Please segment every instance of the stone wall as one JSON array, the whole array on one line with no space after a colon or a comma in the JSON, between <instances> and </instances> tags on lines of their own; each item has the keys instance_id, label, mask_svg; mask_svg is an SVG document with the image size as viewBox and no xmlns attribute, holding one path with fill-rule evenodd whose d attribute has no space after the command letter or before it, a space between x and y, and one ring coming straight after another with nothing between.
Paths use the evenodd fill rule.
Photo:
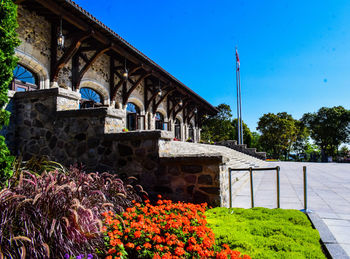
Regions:
<instances>
[{"instance_id":1,"label":"stone wall","mask_svg":"<svg viewBox=\"0 0 350 259\"><path fill-rule=\"evenodd\" d=\"M46 156L50 159L61 163L67 166L74 164L82 164L86 166L86 170L117 172L126 176L136 176L145 190L151 195L162 194L166 197L176 200L181 200L197 202L207 202L212 205L220 205L220 187L219 183L221 156L212 155L197 157L186 156L170 157L160 157L160 143L170 142L173 138L173 132L163 131L139 131L122 133L120 127L122 119L125 115L123 111L109 108L77 109L79 94L59 88L52 88L43 90L15 93L12 99L12 106L15 116L11 118L10 128L13 135L11 146L13 154L22 155L24 160L28 160L33 156Z\"/></svg>"},{"instance_id":2,"label":"stone wall","mask_svg":"<svg viewBox=\"0 0 350 259\"><path fill-rule=\"evenodd\" d=\"M197 156L179 156L172 158L161 158L161 167L158 172L157 185L156 184L157 191L164 193L168 197L176 201L180 201L185 200L196 203L199 203L204 201L213 206L220 206L221 202L220 195L220 166L222 163L222 156L208 156L199 157Z\"/></svg>"}]
</instances>

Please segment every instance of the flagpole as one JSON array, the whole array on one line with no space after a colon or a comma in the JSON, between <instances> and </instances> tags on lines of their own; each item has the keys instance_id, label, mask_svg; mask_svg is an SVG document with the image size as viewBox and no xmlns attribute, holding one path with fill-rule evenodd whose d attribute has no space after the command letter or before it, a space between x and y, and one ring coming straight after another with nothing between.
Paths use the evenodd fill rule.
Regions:
<instances>
[{"instance_id":1,"label":"flagpole","mask_svg":"<svg viewBox=\"0 0 350 259\"><path fill-rule=\"evenodd\" d=\"M240 111L239 106L240 102L239 101L239 90L238 77L238 73L239 69L238 69L237 52L237 46L236 49L236 53L235 51L236 59L236 80L237 96L237 132L238 136L236 137L238 137L237 141L238 139L238 143L239 145L241 140L240 137L240 117L239 119L240 114L239 109Z\"/></svg>"},{"instance_id":2,"label":"flagpole","mask_svg":"<svg viewBox=\"0 0 350 259\"><path fill-rule=\"evenodd\" d=\"M243 128L242 111L242 105L241 88L240 71L240 70L238 71L239 75L238 76L239 92L240 109L240 125L241 129L240 127L241 140L241 144L243 144L243 134L244 136Z\"/></svg>"}]
</instances>

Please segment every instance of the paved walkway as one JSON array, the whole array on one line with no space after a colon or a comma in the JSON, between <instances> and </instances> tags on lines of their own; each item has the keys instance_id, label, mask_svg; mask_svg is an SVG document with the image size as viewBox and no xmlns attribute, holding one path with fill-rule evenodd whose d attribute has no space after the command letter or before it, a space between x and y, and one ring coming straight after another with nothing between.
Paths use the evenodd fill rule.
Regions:
<instances>
[{"instance_id":1,"label":"paved walkway","mask_svg":"<svg viewBox=\"0 0 350 259\"><path fill-rule=\"evenodd\" d=\"M270 166L281 166L280 179L280 204L282 209L303 209L303 172L302 167L307 165L308 181L308 207L322 219L346 253L350 256L350 164L324 163L275 162L267 164ZM276 189L276 171L258 171L254 173L254 191L255 207L277 208ZM250 189L249 180L238 192L233 201L233 207L237 207L250 208Z\"/></svg>"}]
</instances>

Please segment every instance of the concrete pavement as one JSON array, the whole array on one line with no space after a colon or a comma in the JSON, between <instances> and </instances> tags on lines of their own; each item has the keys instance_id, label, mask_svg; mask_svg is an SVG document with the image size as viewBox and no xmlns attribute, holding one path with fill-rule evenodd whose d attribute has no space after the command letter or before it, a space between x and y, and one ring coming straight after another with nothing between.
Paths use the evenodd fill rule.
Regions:
<instances>
[{"instance_id":1,"label":"concrete pavement","mask_svg":"<svg viewBox=\"0 0 350 259\"><path fill-rule=\"evenodd\" d=\"M270 167L280 166L280 204L282 209L296 209L300 210L304 208L303 187L303 172L302 167L307 165L308 185L308 207L313 213L317 214L326 225L335 238L337 242L345 251L350 259L350 164L326 163L277 162L271 162L266 165ZM254 191L255 207L277 208L276 187L276 171L256 171L254 174ZM250 208L251 204L250 195L250 186L248 180L245 185L238 190L232 190L237 193L233 200L233 207Z\"/></svg>"}]
</instances>

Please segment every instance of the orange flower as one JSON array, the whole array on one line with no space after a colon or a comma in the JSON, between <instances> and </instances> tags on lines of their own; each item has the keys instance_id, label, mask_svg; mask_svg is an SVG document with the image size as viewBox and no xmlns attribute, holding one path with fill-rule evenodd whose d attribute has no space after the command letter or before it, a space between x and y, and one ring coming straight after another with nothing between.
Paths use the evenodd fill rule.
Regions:
<instances>
[{"instance_id":1,"label":"orange flower","mask_svg":"<svg viewBox=\"0 0 350 259\"><path fill-rule=\"evenodd\" d=\"M151 244L147 242L147 243L144 244L144 247L147 249L151 248L153 246Z\"/></svg>"}]
</instances>

